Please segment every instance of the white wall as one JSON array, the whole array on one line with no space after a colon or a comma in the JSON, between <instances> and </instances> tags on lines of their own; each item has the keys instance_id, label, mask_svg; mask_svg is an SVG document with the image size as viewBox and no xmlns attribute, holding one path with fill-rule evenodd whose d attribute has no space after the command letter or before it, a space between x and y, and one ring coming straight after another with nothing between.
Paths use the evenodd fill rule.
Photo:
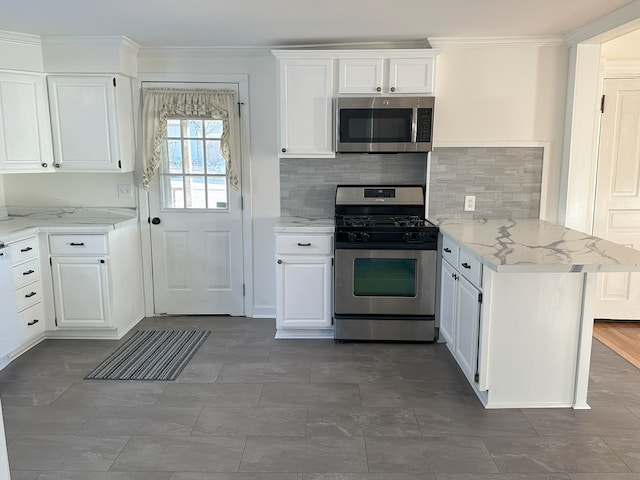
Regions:
<instances>
[{"instance_id":1,"label":"white wall","mask_svg":"<svg viewBox=\"0 0 640 480\"><path fill-rule=\"evenodd\" d=\"M118 198L118 184L128 184L133 185L133 173L96 174L74 173L55 173L9 174L2 176L6 206L34 206L39 207L52 206L67 207L71 206L96 207L136 207L135 198L127 199Z\"/></svg>"},{"instance_id":2,"label":"white wall","mask_svg":"<svg viewBox=\"0 0 640 480\"><path fill-rule=\"evenodd\" d=\"M636 59L640 58L640 30L636 30L636 31L623 35L615 39L605 42L601 46L601 53L603 58L608 60L629 59Z\"/></svg>"},{"instance_id":3,"label":"white wall","mask_svg":"<svg viewBox=\"0 0 640 480\"><path fill-rule=\"evenodd\" d=\"M178 50L158 50L142 49L138 59L139 76L146 80L156 75L161 79L167 74L180 74L185 81L189 81L189 75L197 76L198 81L205 81L210 74L210 81L216 81L216 75L247 74L249 81L249 103L243 107L243 113L250 114L250 153L251 171L242 173L245 180L251 179L251 199L253 239L253 295L254 315L275 315L275 268L274 263L275 241L273 233L273 226L280 213L279 162L277 155L277 130L276 71L275 58L270 53L258 54L218 54L204 51L188 53Z\"/></svg>"},{"instance_id":4,"label":"white wall","mask_svg":"<svg viewBox=\"0 0 640 480\"><path fill-rule=\"evenodd\" d=\"M569 53L568 48L562 45L550 46L540 46L528 44L471 46L448 46L444 43L436 45L443 50L437 59L436 76L436 102L434 126L434 147L462 145L469 146L508 145L548 143L546 171L546 198L542 198L541 213L545 219L556 221L560 186L562 138Z\"/></svg>"}]
</instances>

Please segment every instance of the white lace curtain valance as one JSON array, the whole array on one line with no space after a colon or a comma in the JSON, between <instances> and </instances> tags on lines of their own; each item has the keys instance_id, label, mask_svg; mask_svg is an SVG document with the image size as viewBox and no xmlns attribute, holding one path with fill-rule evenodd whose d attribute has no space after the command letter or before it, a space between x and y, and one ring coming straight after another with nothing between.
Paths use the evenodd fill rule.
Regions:
<instances>
[{"instance_id":1,"label":"white lace curtain valance","mask_svg":"<svg viewBox=\"0 0 640 480\"><path fill-rule=\"evenodd\" d=\"M166 146L167 124L167 118L191 118L214 119L223 121L223 130L220 149L226 164L230 186L234 189L238 189L239 182L235 165L235 158L231 155L230 138L230 127L232 123L236 102L234 90L203 90L157 88L159 89L143 89L142 123L143 135L143 189L148 190L150 181L158 174Z\"/></svg>"}]
</instances>

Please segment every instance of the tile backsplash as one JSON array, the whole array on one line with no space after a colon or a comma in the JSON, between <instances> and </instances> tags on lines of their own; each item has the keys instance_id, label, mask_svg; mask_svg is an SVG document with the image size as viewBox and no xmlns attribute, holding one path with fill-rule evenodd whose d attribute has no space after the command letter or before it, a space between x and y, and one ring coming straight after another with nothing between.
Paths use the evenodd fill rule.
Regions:
<instances>
[{"instance_id":1,"label":"tile backsplash","mask_svg":"<svg viewBox=\"0 0 640 480\"><path fill-rule=\"evenodd\" d=\"M538 218L541 186L543 149L539 147L468 147L462 148L441 148L433 150L431 157L428 218ZM335 189L338 184L424 184L426 175L426 154L342 154L338 154L335 159L280 159L280 192L282 216L298 216L310 218L329 218L334 216ZM476 210L472 212L463 212L464 195L476 195Z\"/></svg>"},{"instance_id":2,"label":"tile backsplash","mask_svg":"<svg viewBox=\"0 0 640 480\"><path fill-rule=\"evenodd\" d=\"M543 151L542 147L502 147L482 148L448 148L436 149L432 152L430 174L429 205L428 218L538 218L541 187ZM470 212L463 211L465 195L476 195L475 211Z\"/></svg>"},{"instance_id":3,"label":"tile backsplash","mask_svg":"<svg viewBox=\"0 0 640 480\"><path fill-rule=\"evenodd\" d=\"M334 216L335 193L337 184L425 184L426 170L426 154L338 154L335 159L280 159L280 191L282 216L298 216L310 218L330 218Z\"/></svg>"}]
</instances>

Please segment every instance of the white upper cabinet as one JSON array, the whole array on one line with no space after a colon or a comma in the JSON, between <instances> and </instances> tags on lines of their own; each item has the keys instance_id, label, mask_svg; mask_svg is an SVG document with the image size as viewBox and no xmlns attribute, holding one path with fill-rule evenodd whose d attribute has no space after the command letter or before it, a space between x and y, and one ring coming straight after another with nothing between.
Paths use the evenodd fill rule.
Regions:
<instances>
[{"instance_id":1,"label":"white upper cabinet","mask_svg":"<svg viewBox=\"0 0 640 480\"><path fill-rule=\"evenodd\" d=\"M134 143L132 89L130 79L119 75L51 75L47 77L54 152L54 167L60 171L73 172L119 172L132 171L134 164Z\"/></svg>"},{"instance_id":2,"label":"white upper cabinet","mask_svg":"<svg viewBox=\"0 0 640 480\"><path fill-rule=\"evenodd\" d=\"M44 75L36 73L26 73L0 72L0 173L17 172L38 172L51 170L53 161L50 124L48 111L46 87Z\"/></svg>"},{"instance_id":3,"label":"white upper cabinet","mask_svg":"<svg viewBox=\"0 0 640 480\"><path fill-rule=\"evenodd\" d=\"M434 94L435 58L438 52L429 50L422 50L418 53L412 50L407 56L395 52L390 56L382 56L380 52L363 55L367 52L361 52L361 59L351 54L347 57L339 58L338 93L342 95L355 94L384 94L388 95L399 94Z\"/></svg>"},{"instance_id":4,"label":"white upper cabinet","mask_svg":"<svg viewBox=\"0 0 640 480\"><path fill-rule=\"evenodd\" d=\"M298 57L282 56L274 52L278 60L279 82L279 156L301 158L316 157L336 157L333 148L332 125L333 63L333 58L308 58L302 53Z\"/></svg>"}]
</instances>

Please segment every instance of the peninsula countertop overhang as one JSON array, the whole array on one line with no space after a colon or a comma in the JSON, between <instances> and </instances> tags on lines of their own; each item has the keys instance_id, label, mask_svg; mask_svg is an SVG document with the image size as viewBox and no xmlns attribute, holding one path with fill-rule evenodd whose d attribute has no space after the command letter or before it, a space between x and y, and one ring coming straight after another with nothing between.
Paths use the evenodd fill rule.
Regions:
<instances>
[{"instance_id":1,"label":"peninsula countertop overhang","mask_svg":"<svg viewBox=\"0 0 640 480\"><path fill-rule=\"evenodd\" d=\"M640 271L640 251L546 221L535 219L441 219L432 221L439 226L441 232L469 250L481 260L483 264L495 271L508 273L529 272L565 273L570 272L621 272Z\"/></svg>"}]
</instances>

